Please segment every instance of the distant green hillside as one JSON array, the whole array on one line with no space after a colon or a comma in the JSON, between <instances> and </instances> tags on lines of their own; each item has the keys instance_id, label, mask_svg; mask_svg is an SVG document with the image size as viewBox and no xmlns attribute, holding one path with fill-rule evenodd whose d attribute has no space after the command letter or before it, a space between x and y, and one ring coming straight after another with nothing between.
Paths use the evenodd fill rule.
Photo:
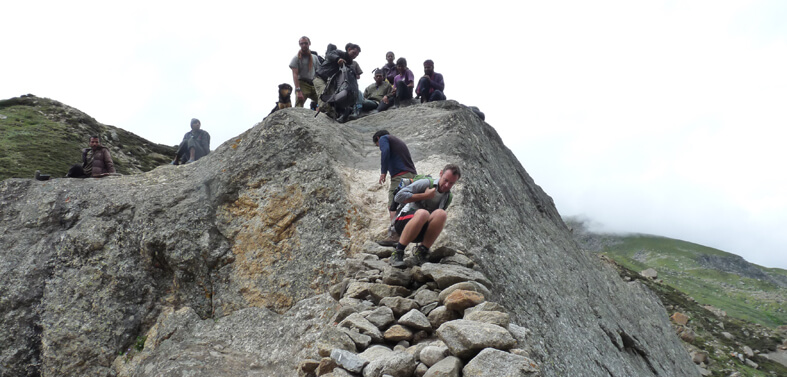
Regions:
<instances>
[{"instance_id":1,"label":"distant green hillside","mask_svg":"<svg viewBox=\"0 0 787 377\"><path fill-rule=\"evenodd\" d=\"M623 279L630 281L636 281L646 286L658 296L667 311L666 317L680 311L691 319L685 327L672 322L676 332L690 353L705 352L708 356L708 361L704 362L703 368L710 372L712 377L727 377L736 375L742 377L756 377L787 376L787 367L762 356L776 351L787 335L785 327L775 330L730 316L720 316L715 312L709 310L685 293L667 284L655 282L626 267L607 256L601 255L600 257L615 268ZM751 359L759 365L755 369L735 356L743 351L745 345L758 352Z\"/></svg>"},{"instance_id":2,"label":"distant green hillside","mask_svg":"<svg viewBox=\"0 0 787 377\"><path fill-rule=\"evenodd\" d=\"M787 324L787 271L775 268L767 268L749 263L737 255L685 241L649 235L636 234L628 235L595 234L587 231L581 222L568 218L567 223L574 231L575 237L582 246L591 251L603 253L624 267L638 272L650 268L655 269L663 283L671 286L688 295L702 305L710 305L725 311L729 316L760 324L772 328Z\"/></svg>"},{"instance_id":3,"label":"distant green hillside","mask_svg":"<svg viewBox=\"0 0 787 377\"><path fill-rule=\"evenodd\" d=\"M27 95L0 101L0 180L13 177L18 178L32 178L36 170L54 177L63 177L71 165L79 163L81 158L81 149L87 147L87 142L90 135L100 135L103 144L110 149L117 171L122 174L133 174L151 170L156 167L170 162L175 153L175 148L150 142L134 134L116 127L101 124L85 113L54 100Z\"/></svg>"}]
</instances>

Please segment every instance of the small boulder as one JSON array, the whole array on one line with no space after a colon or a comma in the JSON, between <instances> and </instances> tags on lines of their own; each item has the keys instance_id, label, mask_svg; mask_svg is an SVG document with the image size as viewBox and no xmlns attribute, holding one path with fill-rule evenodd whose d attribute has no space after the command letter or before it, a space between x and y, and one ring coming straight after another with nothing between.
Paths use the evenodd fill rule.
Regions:
<instances>
[{"instance_id":1,"label":"small boulder","mask_svg":"<svg viewBox=\"0 0 787 377\"><path fill-rule=\"evenodd\" d=\"M496 311L475 311L467 312L462 319L470 320L492 324L506 328L509 326L510 319L508 314Z\"/></svg>"},{"instance_id":2,"label":"small boulder","mask_svg":"<svg viewBox=\"0 0 787 377\"><path fill-rule=\"evenodd\" d=\"M395 321L394 313L391 308L385 306L381 306L376 309L363 315L367 320L379 328L383 328L387 326Z\"/></svg>"},{"instance_id":3,"label":"small boulder","mask_svg":"<svg viewBox=\"0 0 787 377\"><path fill-rule=\"evenodd\" d=\"M397 268L387 267L383 272L382 278L382 282L385 284L405 287L409 286L412 281L412 273L410 269L403 269Z\"/></svg>"},{"instance_id":4,"label":"small boulder","mask_svg":"<svg viewBox=\"0 0 787 377\"><path fill-rule=\"evenodd\" d=\"M458 377L462 375L461 373L463 364L459 358L452 356L448 356L430 367L424 375L424 377Z\"/></svg>"},{"instance_id":5,"label":"small boulder","mask_svg":"<svg viewBox=\"0 0 787 377\"><path fill-rule=\"evenodd\" d=\"M409 299L402 297L386 297L380 300L380 304L390 308L396 316L400 316L405 313L409 312L411 310L420 308L415 300Z\"/></svg>"},{"instance_id":6,"label":"small boulder","mask_svg":"<svg viewBox=\"0 0 787 377\"><path fill-rule=\"evenodd\" d=\"M426 263L421 267L421 271L425 276L429 277L437 283L439 288L443 289L457 283L468 281L476 281L487 287L491 286L491 282L480 272L465 267L459 266L442 264Z\"/></svg>"},{"instance_id":7,"label":"small boulder","mask_svg":"<svg viewBox=\"0 0 787 377\"><path fill-rule=\"evenodd\" d=\"M413 309L401 316L397 322L400 324L416 330L432 331L431 325L427 317L417 309Z\"/></svg>"},{"instance_id":8,"label":"small boulder","mask_svg":"<svg viewBox=\"0 0 787 377\"><path fill-rule=\"evenodd\" d=\"M335 349L330 352L330 358L339 366L348 371L352 373L360 373L363 369L369 362L355 354L345 350Z\"/></svg>"},{"instance_id":9,"label":"small boulder","mask_svg":"<svg viewBox=\"0 0 787 377\"><path fill-rule=\"evenodd\" d=\"M396 324L387 329L383 335L384 339L389 342L398 342L404 340L411 340L413 336L413 332L405 326L400 325Z\"/></svg>"},{"instance_id":10,"label":"small boulder","mask_svg":"<svg viewBox=\"0 0 787 377\"><path fill-rule=\"evenodd\" d=\"M362 334L367 335L371 337L372 341L377 342L381 342L383 338L382 334L378 328L359 313L354 313L349 316L339 323L338 327L354 328Z\"/></svg>"},{"instance_id":11,"label":"small boulder","mask_svg":"<svg viewBox=\"0 0 787 377\"><path fill-rule=\"evenodd\" d=\"M349 336L336 327L331 326L325 329L316 343L318 354L323 357L328 357L333 349L341 349L356 352L356 346Z\"/></svg>"},{"instance_id":12,"label":"small boulder","mask_svg":"<svg viewBox=\"0 0 787 377\"><path fill-rule=\"evenodd\" d=\"M481 293L485 297L490 297L491 293L485 286L477 282L471 281L467 282L462 282L454 284L444 289L439 293L438 298L438 302L443 303L448 295L459 289L469 291L473 291Z\"/></svg>"},{"instance_id":13,"label":"small boulder","mask_svg":"<svg viewBox=\"0 0 787 377\"><path fill-rule=\"evenodd\" d=\"M443 258L440 263L444 264L455 265L471 268L475 265L474 261L462 254L458 254L451 256Z\"/></svg>"},{"instance_id":14,"label":"small boulder","mask_svg":"<svg viewBox=\"0 0 787 377\"><path fill-rule=\"evenodd\" d=\"M689 319L689 317L688 316L684 314L679 312L675 312L670 318L677 324L683 326L684 326L688 323Z\"/></svg>"},{"instance_id":15,"label":"small boulder","mask_svg":"<svg viewBox=\"0 0 787 377\"><path fill-rule=\"evenodd\" d=\"M409 377L413 375L416 367L416 362L414 357L408 353L403 351L394 351L384 356L373 361L372 361L363 369L363 377L378 377L386 375L389 375L393 377Z\"/></svg>"},{"instance_id":16,"label":"small boulder","mask_svg":"<svg viewBox=\"0 0 787 377\"><path fill-rule=\"evenodd\" d=\"M456 250L446 246L441 246L431 250L428 256L429 261L434 263L439 262L444 258L449 257L456 255Z\"/></svg>"},{"instance_id":17,"label":"small boulder","mask_svg":"<svg viewBox=\"0 0 787 377\"><path fill-rule=\"evenodd\" d=\"M438 293L428 289L419 289L415 294L413 298L421 307L425 306L431 303L438 302L439 293Z\"/></svg>"},{"instance_id":18,"label":"small boulder","mask_svg":"<svg viewBox=\"0 0 787 377\"><path fill-rule=\"evenodd\" d=\"M320 362L316 371L317 376L322 376L326 374L330 373L338 366L334 360L329 357L323 357Z\"/></svg>"},{"instance_id":19,"label":"small boulder","mask_svg":"<svg viewBox=\"0 0 787 377\"><path fill-rule=\"evenodd\" d=\"M457 289L447 296L444 301L444 305L450 310L458 312L464 312L465 309L472 307L481 303L485 300L485 297L479 292Z\"/></svg>"},{"instance_id":20,"label":"small boulder","mask_svg":"<svg viewBox=\"0 0 787 377\"><path fill-rule=\"evenodd\" d=\"M454 320L445 323L439 327L436 333L440 339L446 344L452 354L463 359L469 359L485 348L493 348L501 350L507 350L512 348L516 345L516 341L508 330L499 326L474 321L464 320Z\"/></svg>"},{"instance_id":21,"label":"small boulder","mask_svg":"<svg viewBox=\"0 0 787 377\"><path fill-rule=\"evenodd\" d=\"M486 348L475 357L463 368L462 373L463 377L518 377L538 374L539 370L537 364L529 358L490 348Z\"/></svg>"},{"instance_id":22,"label":"small boulder","mask_svg":"<svg viewBox=\"0 0 787 377\"><path fill-rule=\"evenodd\" d=\"M456 312L449 310L444 306L439 306L428 313L427 317L433 329L437 329L443 324L450 321L455 320L461 318Z\"/></svg>"},{"instance_id":23,"label":"small boulder","mask_svg":"<svg viewBox=\"0 0 787 377\"><path fill-rule=\"evenodd\" d=\"M440 361L449 356L449 349L444 346L427 346L422 349L419 355L420 361L428 367L430 367Z\"/></svg>"},{"instance_id":24,"label":"small boulder","mask_svg":"<svg viewBox=\"0 0 787 377\"><path fill-rule=\"evenodd\" d=\"M652 268L647 269L640 272L640 275L644 277L652 280L656 280L658 278L658 274L656 270Z\"/></svg>"}]
</instances>

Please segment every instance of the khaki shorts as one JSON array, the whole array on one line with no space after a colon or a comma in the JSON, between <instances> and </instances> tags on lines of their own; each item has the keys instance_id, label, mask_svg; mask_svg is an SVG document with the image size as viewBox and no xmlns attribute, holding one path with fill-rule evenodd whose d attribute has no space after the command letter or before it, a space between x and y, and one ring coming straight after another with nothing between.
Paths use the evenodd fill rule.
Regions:
<instances>
[{"instance_id":1,"label":"khaki shorts","mask_svg":"<svg viewBox=\"0 0 787 377\"><path fill-rule=\"evenodd\" d=\"M297 99L297 93L296 96L296 102L295 107L304 107L304 102L305 104L306 99L311 99L314 103L318 102L318 98L317 93L315 87L310 83L299 79L299 84L302 93L304 97L303 101Z\"/></svg>"},{"instance_id":2,"label":"khaki shorts","mask_svg":"<svg viewBox=\"0 0 787 377\"><path fill-rule=\"evenodd\" d=\"M389 190L389 197L388 205L389 209L393 204L394 202L394 192L399 185L402 179L405 178L413 179L416 175L410 172L408 172L391 178L391 184Z\"/></svg>"}]
</instances>

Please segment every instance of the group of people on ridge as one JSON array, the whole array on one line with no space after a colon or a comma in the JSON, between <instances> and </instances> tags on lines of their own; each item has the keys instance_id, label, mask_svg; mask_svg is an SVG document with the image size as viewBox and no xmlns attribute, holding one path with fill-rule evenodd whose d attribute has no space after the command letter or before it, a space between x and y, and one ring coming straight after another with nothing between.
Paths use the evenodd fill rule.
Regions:
<instances>
[{"instance_id":1,"label":"group of people on ridge","mask_svg":"<svg viewBox=\"0 0 787 377\"><path fill-rule=\"evenodd\" d=\"M423 102L445 100L444 90L445 86L443 76L439 73L434 72L434 62L429 59L424 62L424 74L416 84L414 74L407 66L407 61L404 57L396 60L393 52L386 53L387 63L382 67L373 70L375 82L368 86L362 93L357 86L357 81L363 72L356 60L362 49L356 44L348 43L343 51L330 44L324 59L311 49L311 40L304 36L299 39L299 50L290 62L296 96L295 107L303 107L307 98L321 111L341 122L358 117L360 111L379 112L413 99L413 93ZM338 109L331 106L341 102ZM342 81L337 83L331 88L332 81Z\"/></svg>"},{"instance_id":2,"label":"group of people on ridge","mask_svg":"<svg viewBox=\"0 0 787 377\"><path fill-rule=\"evenodd\" d=\"M362 50L359 45L348 43L344 51L329 47L325 59L309 49L311 43L308 37L300 37L299 42L300 50L290 63L296 95L296 107L303 107L307 98L323 112L340 121L344 121L362 111L381 112L413 98L413 90L422 103L447 99L443 92L445 85L441 74L434 72L433 60L424 61L424 74L416 84L405 58L396 59L392 51L386 54L387 63L382 67L374 70L374 82L361 93L351 86L363 72L355 60ZM373 135L372 140L381 152L381 173L377 183L384 184L389 174L388 207L391 224L387 238L379 241L379 245L395 247L389 262L394 267L405 268L404 255L406 247L411 243L419 243L412 253L416 264L427 262L430 249L444 228L447 217L446 211L452 200L451 189L461 176L461 170L457 165L447 164L440 172L436 180L429 176L419 176L406 144L386 130L380 130ZM82 164L74 165L66 176L75 178L102 177L116 172L109 149L101 145L99 136L90 136L89 147L82 151ZM184 135L172 164L176 165L191 163L210 153L210 134L201 129L201 122L195 118L191 120L191 130ZM336 103L337 85L332 93L326 93L333 80L337 80L339 73L349 74L349 91L351 106L344 106L339 114L328 102Z\"/></svg>"}]
</instances>

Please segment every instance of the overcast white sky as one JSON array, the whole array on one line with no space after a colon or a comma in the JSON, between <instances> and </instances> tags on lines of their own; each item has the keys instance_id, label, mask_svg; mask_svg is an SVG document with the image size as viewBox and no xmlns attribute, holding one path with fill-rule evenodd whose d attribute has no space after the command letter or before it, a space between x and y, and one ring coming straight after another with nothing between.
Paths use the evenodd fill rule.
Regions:
<instances>
[{"instance_id":1,"label":"overcast white sky","mask_svg":"<svg viewBox=\"0 0 787 377\"><path fill-rule=\"evenodd\" d=\"M362 88L372 82L371 69L385 63L384 54L390 50L405 58L416 75L422 73L422 61L430 57L446 81L446 96L467 105L478 105L526 169L554 200L562 215L585 215L604 225L604 230L648 233L687 240L741 255L751 263L787 269L787 182L784 147L787 118L787 1L473 1L401 1L341 5L334 2L139 1L122 3L101 1L17 1L4 3L0 23L0 99L29 93L54 99L84 111L101 122L126 129L158 143L176 145L195 116L212 135L212 148L252 127L274 107L277 84L292 81L288 63L297 51L300 35L310 36L313 49L323 54L327 44L358 43L363 49L358 61L365 72L360 81Z\"/></svg>"}]
</instances>

